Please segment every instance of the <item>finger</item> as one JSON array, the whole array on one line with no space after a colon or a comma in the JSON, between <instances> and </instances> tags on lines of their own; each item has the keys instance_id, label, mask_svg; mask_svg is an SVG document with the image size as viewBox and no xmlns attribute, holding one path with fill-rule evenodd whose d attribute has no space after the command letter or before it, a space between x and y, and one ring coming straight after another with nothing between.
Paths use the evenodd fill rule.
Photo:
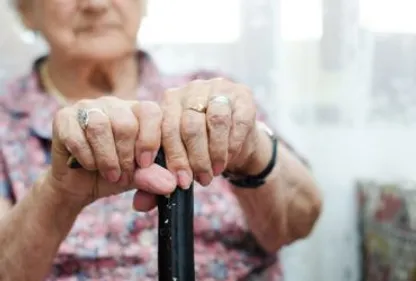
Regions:
<instances>
[{"instance_id":1,"label":"finger","mask_svg":"<svg viewBox=\"0 0 416 281\"><path fill-rule=\"evenodd\" d=\"M227 100L224 101L220 96L213 96L209 102L206 114L206 121L208 130L209 146L209 153L212 165L213 172L215 176L220 175L225 169L228 157L228 150L231 125L232 112L231 107Z\"/></svg>"},{"instance_id":2,"label":"finger","mask_svg":"<svg viewBox=\"0 0 416 281\"><path fill-rule=\"evenodd\" d=\"M206 114L203 112L198 112L191 109L199 106L201 104L206 105L211 88L209 84L205 83L195 83L190 86L185 94L187 98L183 105L184 107L181 120L181 136L187 152L189 164L190 164L192 171L199 183L204 186L208 185L212 181L213 175L212 166L209 151L207 126L206 121Z\"/></svg>"},{"instance_id":3,"label":"finger","mask_svg":"<svg viewBox=\"0 0 416 281\"><path fill-rule=\"evenodd\" d=\"M117 154L111 122L108 116L104 113L97 110L93 110L88 113L88 124L84 131L89 144L92 149L96 165L101 175L107 180L114 183L120 179L121 174L121 170ZM84 107L81 103L79 108L94 109L96 108L87 104Z\"/></svg>"},{"instance_id":4,"label":"finger","mask_svg":"<svg viewBox=\"0 0 416 281\"><path fill-rule=\"evenodd\" d=\"M53 157L63 157L63 159L68 159L70 155L77 159L78 163L86 170L93 171L97 169L93 153L83 131L78 124L76 109L68 107L63 109L58 112L54 120L53 127L54 140L52 145ZM55 163L57 162L53 158L53 168L59 168L60 164ZM60 170L66 170L63 166Z\"/></svg>"},{"instance_id":5,"label":"finger","mask_svg":"<svg viewBox=\"0 0 416 281\"><path fill-rule=\"evenodd\" d=\"M140 190L153 194L163 195L167 195L171 193L175 190L177 183L176 179L169 170L165 169L160 166L156 164L152 164L150 167L142 169L136 169L134 176L134 183L136 187Z\"/></svg>"},{"instance_id":6,"label":"finger","mask_svg":"<svg viewBox=\"0 0 416 281\"><path fill-rule=\"evenodd\" d=\"M115 148L122 174L121 179L127 182L131 181L135 168L135 155L134 150L139 128L139 124L137 118L130 109L130 106L119 106L115 107L110 104L105 107L109 117L114 138Z\"/></svg>"},{"instance_id":7,"label":"finger","mask_svg":"<svg viewBox=\"0 0 416 281\"><path fill-rule=\"evenodd\" d=\"M233 104L232 123L229 141L229 159L231 159L238 155L241 150L244 143L247 137L253 128L255 123L256 111L253 99L251 94L249 90L244 87L237 86L239 87L234 90L235 95L233 99L234 103Z\"/></svg>"},{"instance_id":8,"label":"finger","mask_svg":"<svg viewBox=\"0 0 416 281\"><path fill-rule=\"evenodd\" d=\"M174 173L175 173L177 180L179 186L185 189L189 187L193 179L192 172L189 165L187 153L184 145L182 141L180 132L182 109L181 102L178 96L181 94L179 90L171 90L166 92L162 106L163 115L162 126L162 144L165 154L168 169Z\"/></svg>"},{"instance_id":9,"label":"finger","mask_svg":"<svg viewBox=\"0 0 416 281\"><path fill-rule=\"evenodd\" d=\"M157 204L156 195L152 194L139 190L134 194L133 203L133 207L136 211L143 212L147 212L155 208Z\"/></svg>"},{"instance_id":10,"label":"finger","mask_svg":"<svg viewBox=\"0 0 416 281\"><path fill-rule=\"evenodd\" d=\"M145 101L132 106L133 112L136 116L139 122L139 133L135 143L136 157L137 164L142 168L147 168L153 163L161 144L161 126L163 114L161 109L159 105L153 102Z\"/></svg>"}]
</instances>

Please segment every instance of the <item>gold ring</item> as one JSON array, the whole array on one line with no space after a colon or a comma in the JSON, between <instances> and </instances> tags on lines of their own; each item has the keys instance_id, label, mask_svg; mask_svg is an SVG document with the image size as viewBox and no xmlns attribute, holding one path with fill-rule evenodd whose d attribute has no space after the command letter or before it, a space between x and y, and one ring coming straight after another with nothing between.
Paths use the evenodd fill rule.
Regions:
<instances>
[{"instance_id":1,"label":"gold ring","mask_svg":"<svg viewBox=\"0 0 416 281\"><path fill-rule=\"evenodd\" d=\"M200 113L206 113L207 107L204 105L200 103L194 106L189 106L187 109Z\"/></svg>"}]
</instances>

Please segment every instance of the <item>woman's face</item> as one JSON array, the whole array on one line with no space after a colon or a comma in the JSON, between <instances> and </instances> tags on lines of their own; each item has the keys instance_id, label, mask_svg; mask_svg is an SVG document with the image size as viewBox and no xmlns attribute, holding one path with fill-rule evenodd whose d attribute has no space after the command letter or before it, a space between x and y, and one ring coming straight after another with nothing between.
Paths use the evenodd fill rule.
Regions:
<instances>
[{"instance_id":1,"label":"woman's face","mask_svg":"<svg viewBox=\"0 0 416 281\"><path fill-rule=\"evenodd\" d=\"M85 59L94 60L113 59L121 56L134 50L136 45L136 37L145 8L144 0L23 0L31 6L21 7L24 20L28 27L37 31L41 32L50 45L51 51L74 59Z\"/></svg>"}]
</instances>

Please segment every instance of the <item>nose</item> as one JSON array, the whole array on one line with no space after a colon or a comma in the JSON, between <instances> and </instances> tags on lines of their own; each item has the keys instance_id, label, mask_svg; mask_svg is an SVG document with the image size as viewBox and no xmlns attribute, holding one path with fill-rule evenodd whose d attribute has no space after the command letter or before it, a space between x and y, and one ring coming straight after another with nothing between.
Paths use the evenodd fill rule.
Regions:
<instances>
[{"instance_id":1,"label":"nose","mask_svg":"<svg viewBox=\"0 0 416 281\"><path fill-rule=\"evenodd\" d=\"M80 0L79 2L80 4L80 8L86 12L89 13L98 13L102 12L106 10L110 7L111 3L112 0Z\"/></svg>"}]
</instances>

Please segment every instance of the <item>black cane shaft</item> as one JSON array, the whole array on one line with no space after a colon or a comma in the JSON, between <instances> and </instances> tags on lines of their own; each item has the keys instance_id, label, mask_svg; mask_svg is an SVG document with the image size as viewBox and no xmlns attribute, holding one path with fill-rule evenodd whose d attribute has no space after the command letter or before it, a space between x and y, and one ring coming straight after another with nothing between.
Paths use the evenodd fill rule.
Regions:
<instances>
[{"instance_id":1,"label":"black cane shaft","mask_svg":"<svg viewBox=\"0 0 416 281\"><path fill-rule=\"evenodd\" d=\"M163 196L159 196L158 200L159 222L158 245L159 243L158 255L159 281L195 281L194 255L193 208L193 183L188 190L184 190L178 187L169 197ZM164 167L166 166L164 152L160 151L155 162Z\"/></svg>"}]
</instances>

